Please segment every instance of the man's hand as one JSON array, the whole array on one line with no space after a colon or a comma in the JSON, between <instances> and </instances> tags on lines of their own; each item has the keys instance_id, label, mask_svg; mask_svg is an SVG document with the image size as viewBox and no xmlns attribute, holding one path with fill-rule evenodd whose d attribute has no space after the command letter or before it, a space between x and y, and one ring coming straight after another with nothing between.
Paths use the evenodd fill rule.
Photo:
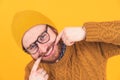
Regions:
<instances>
[{"instance_id":1,"label":"man's hand","mask_svg":"<svg viewBox=\"0 0 120 80\"><path fill-rule=\"evenodd\" d=\"M37 69L41 60L41 56L40 58L36 60L31 71L29 78L29 80L48 80L48 75L44 69Z\"/></svg>"},{"instance_id":2,"label":"man's hand","mask_svg":"<svg viewBox=\"0 0 120 80\"><path fill-rule=\"evenodd\" d=\"M62 31L62 33L61 31L57 38L55 44L57 44L58 43L60 39L62 39L64 43L68 46L70 46L74 44L74 42L80 41L85 39L86 33L85 28L83 27L66 27L68 28L64 28Z\"/></svg>"}]
</instances>

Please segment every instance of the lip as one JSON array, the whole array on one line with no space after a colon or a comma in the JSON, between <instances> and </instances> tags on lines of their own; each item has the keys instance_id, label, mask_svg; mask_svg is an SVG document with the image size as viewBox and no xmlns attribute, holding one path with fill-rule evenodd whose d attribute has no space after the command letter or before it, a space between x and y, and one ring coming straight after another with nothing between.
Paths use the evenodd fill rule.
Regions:
<instances>
[{"instance_id":1,"label":"lip","mask_svg":"<svg viewBox=\"0 0 120 80\"><path fill-rule=\"evenodd\" d=\"M48 57L52 54L54 49L54 45L52 46L51 47L48 52L44 55L44 57ZM49 53L49 51L50 51L50 52ZM49 55L46 55L47 54Z\"/></svg>"}]
</instances>

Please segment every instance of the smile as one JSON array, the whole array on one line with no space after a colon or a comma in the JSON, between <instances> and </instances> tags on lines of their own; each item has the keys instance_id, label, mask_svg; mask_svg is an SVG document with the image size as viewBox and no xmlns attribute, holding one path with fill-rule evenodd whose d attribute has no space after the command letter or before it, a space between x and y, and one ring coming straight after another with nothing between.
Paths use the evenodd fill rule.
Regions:
<instances>
[{"instance_id":1,"label":"smile","mask_svg":"<svg viewBox=\"0 0 120 80\"><path fill-rule=\"evenodd\" d=\"M47 57L51 55L53 51L54 47L55 46L51 46L51 47L48 52L43 56L46 57Z\"/></svg>"}]
</instances>

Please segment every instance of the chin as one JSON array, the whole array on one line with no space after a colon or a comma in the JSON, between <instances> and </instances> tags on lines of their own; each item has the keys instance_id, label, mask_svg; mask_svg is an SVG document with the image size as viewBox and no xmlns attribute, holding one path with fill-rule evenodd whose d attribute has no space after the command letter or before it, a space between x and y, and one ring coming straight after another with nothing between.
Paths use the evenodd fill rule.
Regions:
<instances>
[{"instance_id":1,"label":"chin","mask_svg":"<svg viewBox=\"0 0 120 80\"><path fill-rule=\"evenodd\" d=\"M50 61L48 60L49 61L45 60L40 61L43 63L47 63L51 64L56 63L56 60L58 59Z\"/></svg>"}]
</instances>

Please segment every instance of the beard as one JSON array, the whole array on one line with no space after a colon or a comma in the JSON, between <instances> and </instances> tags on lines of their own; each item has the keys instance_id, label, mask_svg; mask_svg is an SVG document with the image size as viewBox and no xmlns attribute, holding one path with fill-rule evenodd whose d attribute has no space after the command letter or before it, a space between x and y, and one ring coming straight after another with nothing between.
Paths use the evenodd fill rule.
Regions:
<instances>
[{"instance_id":1,"label":"beard","mask_svg":"<svg viewBox=\"0 0 120 80\"><path fill-rule=\"evenodd\" d=\"M53 43L49 46L47 51L49 51L49 49L53 46L54 46L54 50L53 54L52 54L47 58L43 57L41 61L43 63L54 63L59 59L62 47L63 41L61 39L57 45L53 45L55 44Z\"/></svg>"}]
</instances>

